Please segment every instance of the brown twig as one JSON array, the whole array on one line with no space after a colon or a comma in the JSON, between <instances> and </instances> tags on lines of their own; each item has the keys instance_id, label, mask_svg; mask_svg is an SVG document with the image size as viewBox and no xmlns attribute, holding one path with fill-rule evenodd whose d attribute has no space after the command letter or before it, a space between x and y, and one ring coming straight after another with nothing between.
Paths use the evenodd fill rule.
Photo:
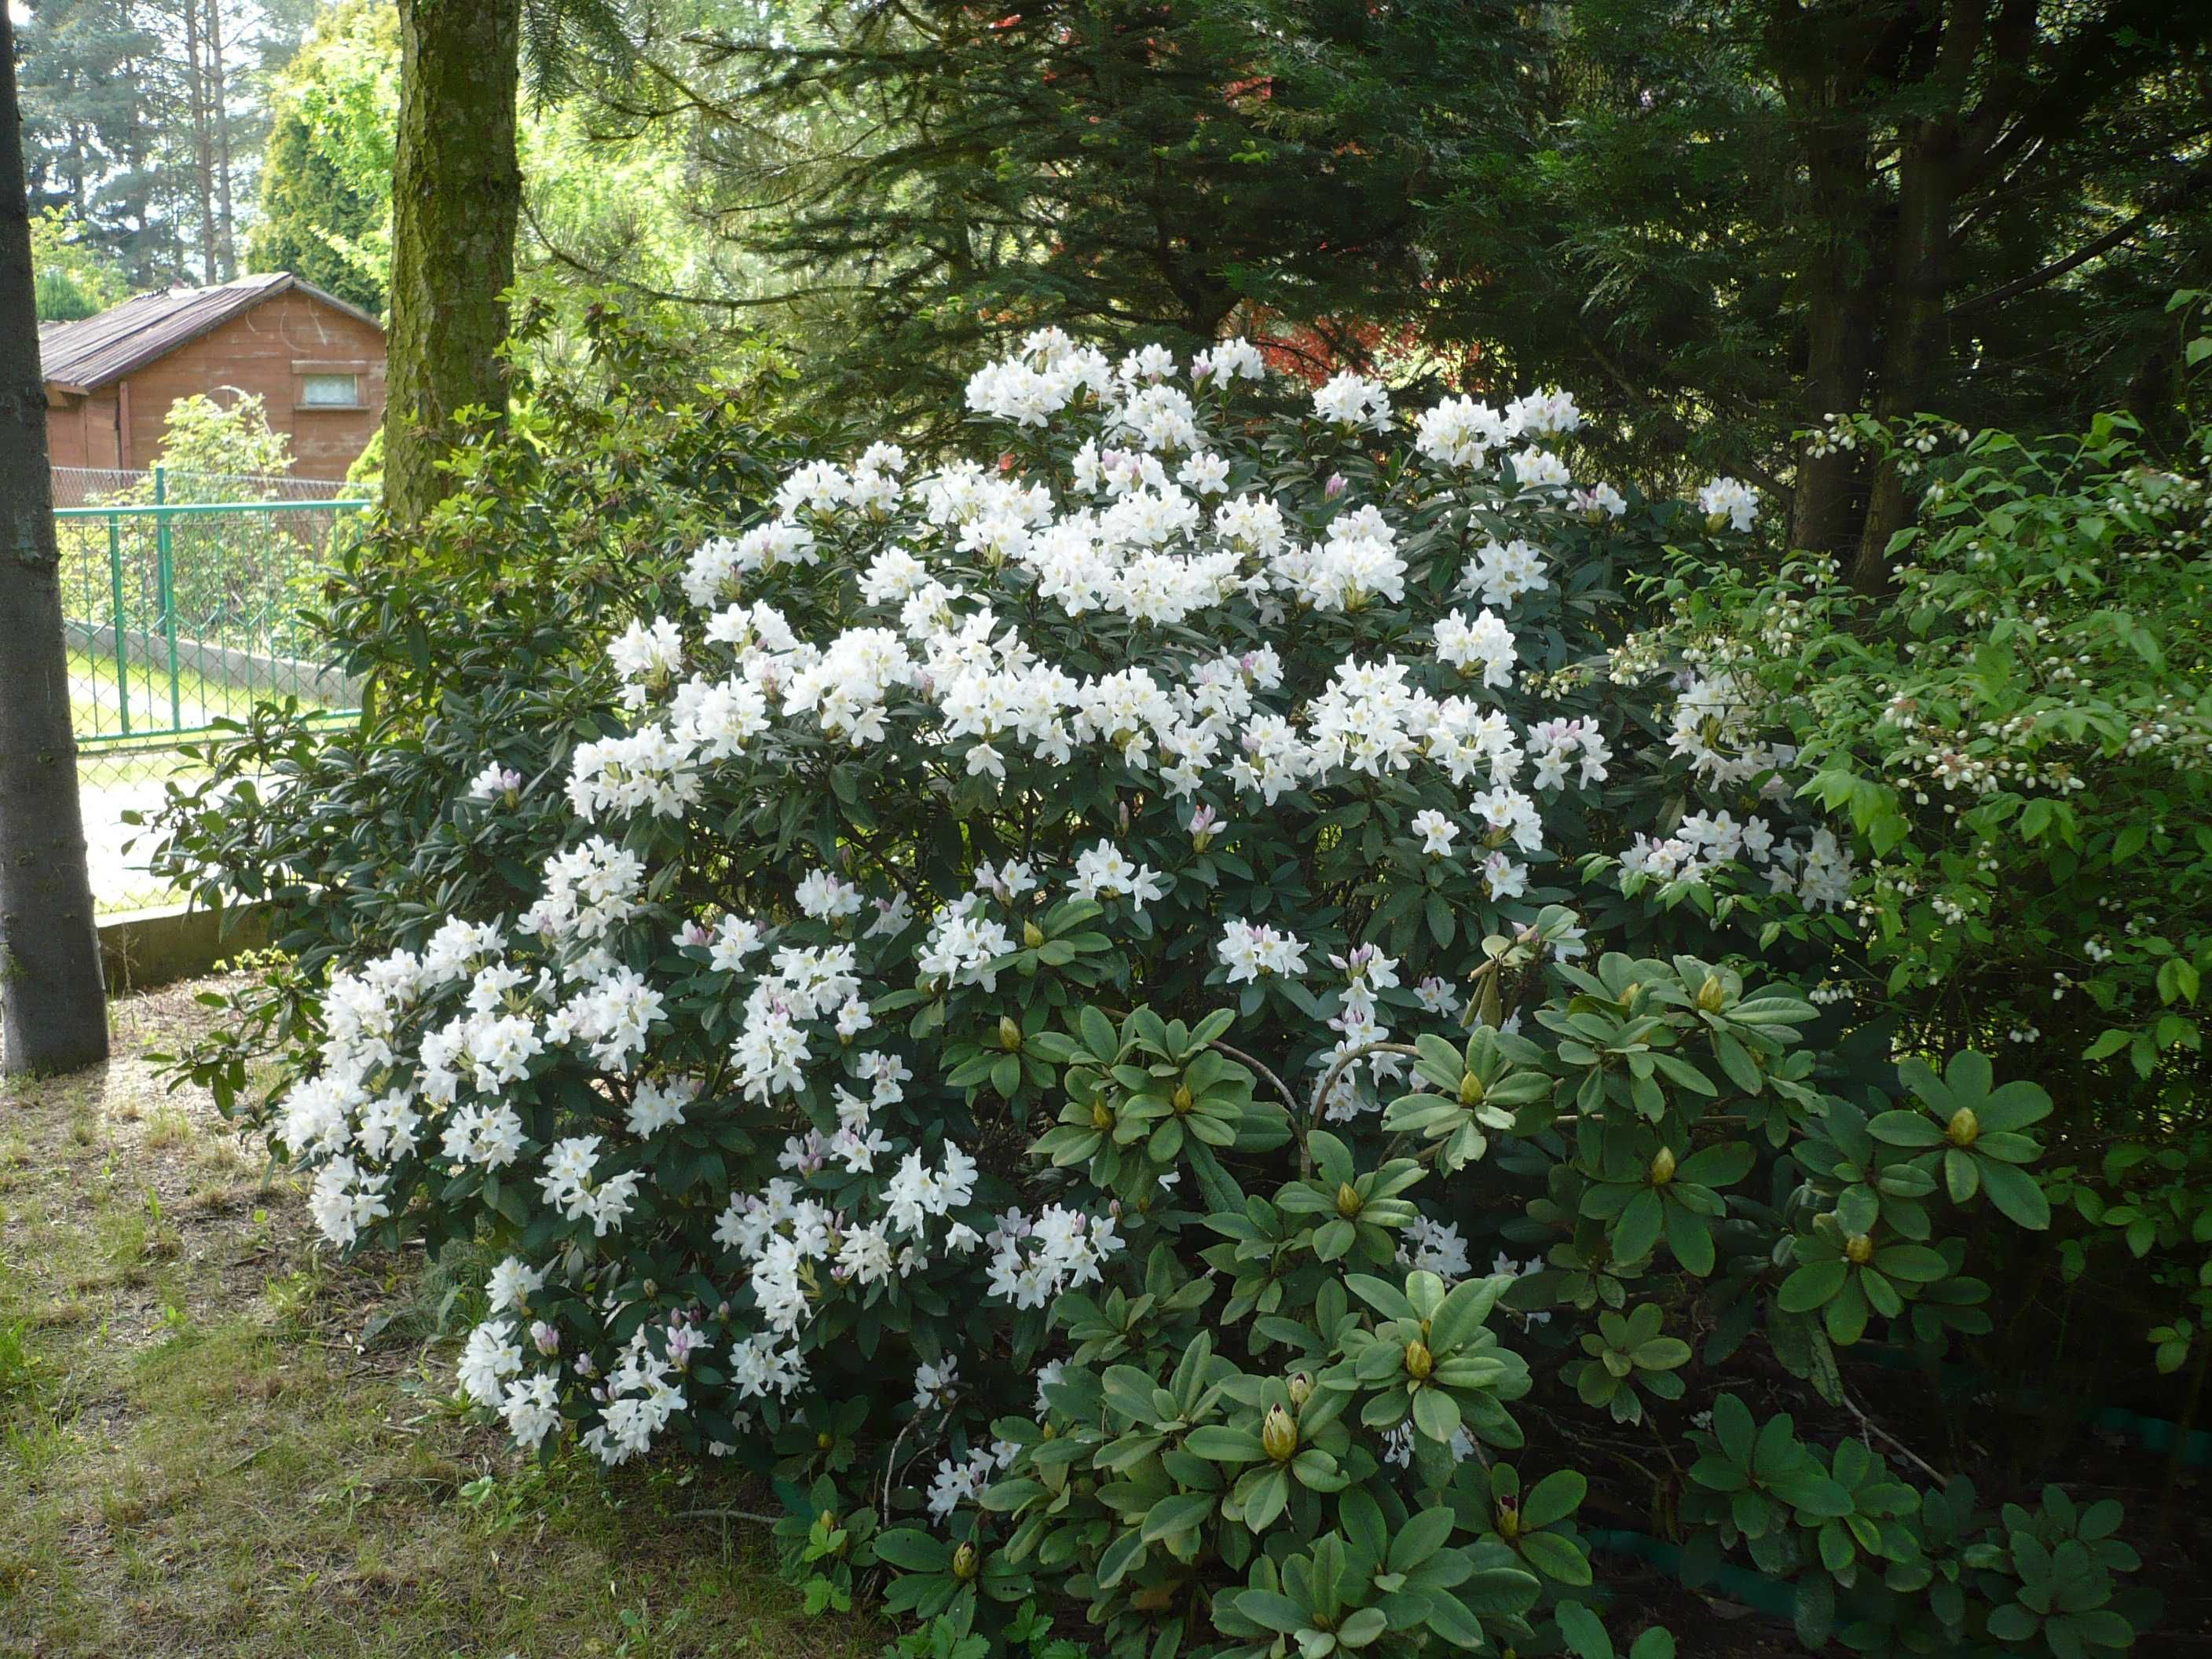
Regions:
<instances>
[{"instance_id":1,"label":"brown twig","mask_svg":"<svg viewBox=\"0 0 2212 1659\"><path fill-rule=\"evenodd\" d=\"M1294 1119L1298 1112L1297 1103L1291 1090L1279 1076L1254 1056L1217 1038L1211 1046L1253 1069L1272 1084L1281 1096Z\"/></svg>"},{"instance_id":2,"label":"brown twig","mask_svg":"<svg viewBox=\"0 0 2212 1659\"><path fill-rule=\"evenodd\" d=\"M1948 1478L1913 1451L1911 1447L1876 1421L1858 1404L1847 1389L1839 1385L1838 1391L1843 1404L1861 1425L1863 1434L1869 1433L1885 1442L1922 1473L1940 1485L1947 1483Z\"/></svg>"}]
</instances>

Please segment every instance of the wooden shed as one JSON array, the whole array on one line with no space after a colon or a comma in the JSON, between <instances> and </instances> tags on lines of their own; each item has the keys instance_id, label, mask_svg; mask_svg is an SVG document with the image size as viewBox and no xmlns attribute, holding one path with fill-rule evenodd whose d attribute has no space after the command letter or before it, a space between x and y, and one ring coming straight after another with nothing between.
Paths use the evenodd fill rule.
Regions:
<instances>
[{"instance_id":1,"label":"wooden shed","mask_svg":"<svg viewBox=\"0 0 2212 1659\"><path fill-rule=\"evenodd\" d=\"M153 464L172 402L193 394L252 393L264 398L271 429L289 433L295 470L302 477L341 479L381 422L385 401L385 335L376 319L286 272L243 276L218 286L139 295L88 319L40 325L40 347L46 386L52 464L58 467L143 469Z\"/></svg>"}]
</instances>

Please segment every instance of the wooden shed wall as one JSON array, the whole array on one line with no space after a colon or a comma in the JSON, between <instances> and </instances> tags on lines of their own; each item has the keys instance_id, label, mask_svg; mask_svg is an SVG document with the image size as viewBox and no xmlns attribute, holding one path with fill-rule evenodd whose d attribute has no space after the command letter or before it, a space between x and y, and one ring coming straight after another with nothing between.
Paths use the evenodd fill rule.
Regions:
<instances>
[{"instance_id":1,"label":"wooden shed wall","mask_svg":"<svg viewBox=\"0 0 2212 1659\"><path fill-rule=\"evenodd\" d=\"M140 369L85 402L78 461L64 461L57 442L54 464L144 468L154 463L171 403L198 392L227 402L228 388L263 397L271 428L289 434L295 475L312 478L342 479L381 422L385 399L384 338L375 327L296 291L283 292ZM359 390L359 406L350 409L309 407L304 404L304 380L309 374L353 374ZM120 429L123 443L100 443L90 429L104 418L111 432ZM66 426L68 415L50 410L50 422Z\"/></svg>"}]
</instances>

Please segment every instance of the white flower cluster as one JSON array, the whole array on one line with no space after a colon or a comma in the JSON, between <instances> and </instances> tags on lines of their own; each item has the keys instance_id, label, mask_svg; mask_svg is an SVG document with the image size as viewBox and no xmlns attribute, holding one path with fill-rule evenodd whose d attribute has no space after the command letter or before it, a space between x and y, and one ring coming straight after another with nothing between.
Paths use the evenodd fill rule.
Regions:
<instances>
[{"instance_id":1,"label":"white flower cluster","mask_svg":"<svg viewBox=\"0 0 2212 1659\"><path fill-rule=\"evenodd\" d=\"M1252 924L1240 918L1229 921L1216 949L1220 961L1227 968L1226 982L1256 981L1263 974L1297 977L1304 974L1304 944L1293 936L1269 926Z\"/></svg>"},{"instance_id":2,"label":"white flower cluster","mask_svg":"<svg viewBox=\"0 0 2212 1659\"><path fill-rule=\"evenodd\" d=\"M448 921L426 943L333 975L319 1072L283 1103L282 1138L313 1170L311 1208L327 1237L348 1246L382 1225L425 1181L519 1199L562 1232L540 1261L503 1260L460 1361L460 1387L528 1445L570 1431L610 1462L643 1454L686 1413L780 1412L812 1387L820 1331L915 1298L1034 1310L1105 1275L1138 1219L1065 1201L1006 1210L979 1157L946 1133L951 1090L895 1007L996 990L1053 907L1088 901L1096 926L1151 938L1162 914L1206 920L1177 945L1225 981L1313 1000L1328 1028L1291 1060L1323 1077L1331 1119L1372 1114L1403 1071L1386 1018L1456 1018L1465 998L1437 974L1401 986L1399 959L1269 903L1260 923L1213 905L1224 826L1328 789L1361 802L1411 795L1419 805L1357 830L1431 880L1479 881L1492 906L1555 896L1547 805L1611 784L1617 759L1595 705L1528 720L1502 704L1558 695L1556 642L1514 619L1556 580L1547 542L1626 509L1607 484L1579 491L1554 444L1582 424L1571 398L1545 390L1496 407L1461 398L1416 417L1412 489L1459 517L1443 544L1340 476L1284 494L1238 442L1220 401L1265 370L1257 348L1231 340L1199 356L1186 382L1157 347L1113 362L1048 330L969 382L968 404L1040 439L1070 422L1061 474L955 461L929 468L880 443L848 466L817 461L783 481L769 521L698 547L683 575L690 614L635 621L608 648L629 729L577 745L562 786L578 833L543 862L538 899L506 925ZM955 801L981 846L994 800L1022 834L954 883L866 854L869 830L761 870L715 858L716 837L825 768L890 767L922 811ZM1840 903L1851 873L1832 837L1797 845L1765 821L1717 811L1626 849L1625 868L1685 880L1741 859L1808 904ZM1719 668L1682 686L1669 745L1705 787L1784 793L1788 751L1765 746L1730 677ZM1401 422L1380 382L1342 374L1313 394L1320 438L1352 456ZM1102 775L1137 809L1185 812L1188 835L1132 848L1053 803ZM1457 1229L1425 1219L1407 1234L1409 1261L1451 1279L1469 1271ZM927 1501L945 1515L997 1466L996 1449L944 1461ZM916 1405L969 1411L949 1359L916 1374ZM477 805L518 802L520 775L491 765L465 792ZM1700 505L1746 524L1756 501L1718 479ZM707 852L681 872L645 851L679 836ZM655 1273L602 1273L653 1249Z\"/></svg>"},{"instance_id":3,"label":"white flower cluster","mask_svg":"<svg viewBox=\"0 0 2212 1659\"><path fill-rule=\"evenodd\" d=\"M998 1227L985 1241L993 1252L989 1281L991 1292L1020 1308L1044 1308L1063 1291L1100 1281L1103 1261L1124 1246L1112 1216L1094 1217L1057 1205L1047 1206L1032 1220L1014 1210L1000 1217Z\"/></svg>"},{"instance_id":4,"label":"white flower cluster","mask_svg":"<svg viewBox=\"0 0 2212 1659\"><path fill-rule=\"evenodd\" d=\"M1750 487L1732 477L1716 477L1699 489L1697 498L1699 507L1707 516L1709 526L1717 530L1724 525L1738 532L1748 532L1755 522L1759 508L1757 495Z\"/></svg>"},{"instance_id":5,"label":"white flower cluster","mask_svg":"<svg viewBox=\"0 0 2212 1659\"><path fill-rule=\"evenodd\" d=\"M1816 830L1805 848L1778 839L1764 817L1753 816L1739 826L1729 812L1686 814L1671 836L1661 840L1640 834L1621 859L1623 873L1703 884L1715 868L1739 860L1765 874L1771 891L1794 896L1806 908L1839 909L1848 902L1856 866L1831 830Z\"/></svg>"}]
</instances>

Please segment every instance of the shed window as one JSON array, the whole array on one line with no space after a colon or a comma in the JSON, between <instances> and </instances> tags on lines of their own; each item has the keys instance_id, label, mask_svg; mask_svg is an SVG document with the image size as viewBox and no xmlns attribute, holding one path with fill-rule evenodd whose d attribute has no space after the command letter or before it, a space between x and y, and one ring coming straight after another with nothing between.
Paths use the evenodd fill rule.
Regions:
<instances>
[{"instance_id":1,"label":"shed window","mask_svg":"<svg viewBox=\"0 0 2212 1659\"><path fill-rule=\"evenodd\" d=\"M317 373L303 375L301 401L304 406L328 408L354 408L359 406L358 376L349 373Z\"/></svg>"}]
</instances>

